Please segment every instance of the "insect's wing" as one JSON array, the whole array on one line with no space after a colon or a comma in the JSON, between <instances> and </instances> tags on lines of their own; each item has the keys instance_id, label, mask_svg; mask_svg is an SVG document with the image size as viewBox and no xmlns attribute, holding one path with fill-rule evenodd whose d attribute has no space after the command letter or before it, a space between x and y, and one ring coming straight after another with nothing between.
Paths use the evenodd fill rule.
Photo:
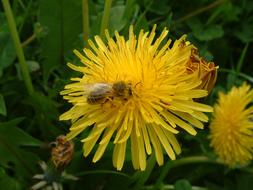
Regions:
<instances>
[{"instance_id":1,"label":"insect's wing","mask_svg":"<svg viewBox=\"0 0 253 190\"><path fill-rule=\"evenodd\" d=\"M112 89L112 85L108 83L94 83L92 84L86 84L84 87L84 91L86 95L92 94L95 95L99 95L99 94L103 95L108 94L110 93Z\"/></svg>"}]
</instances>

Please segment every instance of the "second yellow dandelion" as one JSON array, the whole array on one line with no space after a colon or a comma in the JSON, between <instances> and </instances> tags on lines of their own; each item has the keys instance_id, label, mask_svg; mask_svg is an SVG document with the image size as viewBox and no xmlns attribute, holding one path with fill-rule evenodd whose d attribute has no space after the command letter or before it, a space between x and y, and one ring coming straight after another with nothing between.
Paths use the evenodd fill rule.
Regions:
<instances>
[{"instance_id":1,"label":"second yellow dandelion","mask_svg":"<svg viewBox=\"0 0 253 190\"><path fill-rule=\"evenodd\" d=\"M236 164L242 165L253 159L253 106L249 106L253 99L253 91L245 82L242 86L238 87L233 87L230 92L226 94L220 92L218 102L214 107L214 116L213 120L210 125L211 139L211 145L222 161L223 161L231 167L238 165Z\"/></svg>"}]
</instances>

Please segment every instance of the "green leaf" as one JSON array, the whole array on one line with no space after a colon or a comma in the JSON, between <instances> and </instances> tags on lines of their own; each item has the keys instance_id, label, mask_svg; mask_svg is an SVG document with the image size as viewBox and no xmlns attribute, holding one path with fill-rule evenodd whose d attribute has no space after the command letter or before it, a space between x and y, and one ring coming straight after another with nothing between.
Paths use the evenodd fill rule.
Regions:
<instances>
[{"instance_id":1,"label":"green leaf","mask_svg":"<svg viewBox=\"0 0 253 190\"><path fill-rule=\"evenodd\" d=\"M174 184L175 190L192 190L192 189L191 185L188 180L184 179L182 179L177 181L176 180L175 186Z\"/></svg>"},{"instance_id":2,"label":"green leaf","mask_svg":"<svg viewBox=\"0 0 253 190\"><path fill-rule=\"evenodd\" d=\"M65 54L75 48L76 48L76 44L79 40L78 36L81 32L82 28L82 10L81 1L57 0L53 1L51 0L40 0L39 6L40 10L38 19L42 26L48 31L48 35L41 39L41 46L42 50L41 54L43 62L42 64L43 70L43 77L45 81L49 78L50 72L57 68L61 64L65 64L64 57Z\"/></svg>"},{"instance_id":3,"label":"green leaf","mask_svg":"<svg viewBox=\"0 0 253 190\"><path fill-rule=\"evenodd\" d=\"M134 27L134 31L137 35L142 29L145 31L147 31L149 28L149 24L145 16L146 15L141 15L136 22L136 25Z\"/></svg>"},{"instance_id":4,"label":"green leaf","mask_svg":"<svg viewBox=\"0 0 253 190\"><path fill-rule=\"evenodd\" d=\"M52 138L50 137L54 136L65 133L64 128L63 128L58 124L54 121L58 120L60 114L59 113L57 109L58 108L60 104L58 102L54 101L52 97L50 96L46 96L43 94L38 93L34 92L32 96L27 97L23 100L24 104L30 107L34 110L34 116L32 122L34 122L34 127L36 127L42 131L42 134L39 134L44 138Z\"/></svg>"},{"instance_id":5,"label":"green leaf","mask_svg":"<svg viewBox=\"0 0 253 190\"><path fill-rule=\"evenodd\" d=\"M244 43L252 42L253 40L253 17L249 17L249 18L242 22L242 26L235 32L236 37L237 37Z\"/></svg>"},{"instance_id":6,"label":"green leaf","mask_svg":"<svg viewBox=\"0 0 253 190\"><path fill-rule=\"evenodd\" d=\"M32 61L28 60L29 61L26 61L27 66L28 64L28 68L30 73L33 72L38 71L40 68L40 66L38 62L34 61ZM20 64L16 63L15 66L17 71L18 77L20 80L23 80L23 77L22 72L20 66Z\"/></svg>"},{"instance_id":7,"label":"green leaf","mask_svg":"<svg viewBox=\"0 0 253 190\"><path fill-rule=\"evenodd\" d=\"M213 26L209 26L206 28L202 28L199 30L194 31L193 33L197 39L199 39L201 41L208 41L218 38L222 37L224 34L223 28L219 25L211 25Z\"/></svg>"},{"instance_id":8,"label":"green leaf","mask_svg":"<svg viewBox=\"0 0 253 190\"><path fill-rule=\"evenodd\" d=\"M0 69L4 69L11 65L14 61L16 57L16 54L12 39L11 38L9 34L4 33L0 31L0 43L1 41L0 50Z\"/></svg>"},{"instance_id":9,"label":"green leaf","mask_svg":"<svg viewBox=\"0 0 253 190\"><path fill-rule=\"evenodd\" d=\"M169 6L168 5L168 1L166 0L160 0L158 4L156 1L153 1L152 5L148 7L148 9L149 11L158 15L166 15L171 11L171 7Z\"/></svg>"},{"instance_id":10,"label":"green leaf","mask_svg":"<svg viewBox=\"0 0 253 190\"><path fill-rule=\"evenodd\" d=\"M1 134L5 134L6 137L3 137L10 142L14 144L18 144L18 146L29 146L40 147L41 145L41 141L38 140L31 136L23 130L19 128L14 126L15 125L10 126L10 123L14 122L15 124L16 120L12 120L12 121L1 123L0 124L1 125L0 130L1 136Z\"/></svg>"},{"instance_id":11,"label":"green leaf","mask_svg":"<svg viewBox=\"0 0 253 190\"><path fill-rule=\"evenodd\" d=\"M26 61L26 62L29 68L29 71L32 72L38 71L40 68L40 66L38 62L37 61L30 60Z\"/></svg>"},{"instance_id":12,"label":"green leaf","mask_svg":"<svg viewBox=\"0 0 253 190\"><path fill-rule=\"evenodd\" d=\"M109 30L111 34L113 34L115 30L119 31L123 29L125 26L127 22L127 21L124 16L125 8L126 7L122 5L120 6L116 6L111 9L110 13L109 26Z\"/></svg>"},{"instance_id":13,"label":"green leaf","mask_svg":"<svg viewBox=\"0 0 253 190\"><path fill-rule=\"evenodd\" d=\"M20 182L13 178L7 175L3 168L0 168L0 185L1 189L8 190L21 190L22 188L22 186Z\"/></svg>"},{"instance_id":14,"label":"green leaf","mask_svg":"<svg viewBox=\"0 0 253 190\"><path fill-rule=\"evenodd\" d=\"M3 98L2 94L0 94L0 114L4 115L5 117L7 115L5 101L4 100L4 96Z\"/></svg>"},{"instance_id":15,"label":"green leaf","mask_svg":"<svg viewBox=\"0 0 253 190\"><path fill-rule=\"evenodd\" d=\"M241 10L241 7L234 6L236 5L231 3L233 2L228 1L224 1L223 4L222 4L213 11L207 22L207 24L209 24L213 22L219 18L220 17L225 21L227 22L240 21L239 17L239 13L240 15L242 8Z\"/></svg>"},{"instance_id":16,"label":"green leaf","mask_svg":"<svg viewBox=\"0 0 253 190\"><path fill-rule=\"evenodd\" d=\"M223 29L221 25L208 25L206 26L201 23L199 19L191 19L191 20L187 22L188 26L192 29L193 33L193 34L198 40L203 41L209 41L218 38L222 37L224 34L224 33Z\"/></svg>"},{"instance_id":17,"label":"green leaf","mask_svg":"<svg viewBox=\"0 0 253 190\"><path fill-rule=\"evenodd\" d=\"M30 135L23 130L15 126L17 123L21 122L22 118L17 118L17 119L6 122L0 123L0 165L7 167L10 167L8 163L13 163L13 171L14 171L16 175L22 175L32 173L38 160L38 156L37 156L31 152L21 146L39 147L41 146L41 142Z\"/></svg>"},{"instance_id":18,"label":"green leaf","mask_svg":"<svg viewBox=\"0 0 253 190\"><path fill-rule=\"evenodd\" d=\"M0 122L0 128L3 127L9 127L16 126L17 125L25 119L24 117L19 117L17 118L16 118L7 122Z\"/></svg>"},{"instance_id":19,"label":"green leaf","mask_svg":"<svg viewBox=\"0 0 253 190\"><path fill-rule=\"evenodd\" d=\"M2 69L6 68L12 64L15 59L16 55L16 54L12 39L9 32L9 27L8 29L6 18L4 14L0 12L0 24L1 22L0 33L0 69Z\"/></svg>"},{"instance_id":20,"label":"green leaf","mask_svg":"<svg viewBox=\"0 0 253 190\"><path fill-rule=\"evenodd\" d=\"M134 12L136 8L136 6L138 6L136 2L136 0L127 0L126 2L124 14L124 18L128 19L126 20L131 20L134 14Z\"/></svg>"},{"instance_id":21,"label":"green leaf","mask_svg":"<svg viewBox=\"0 0 253 190\"><path fill-rule=\"evenodd\" d=\"M38 93L35 92L34 94L26 99L25 98L25 103L34 107L34 111L35 109L39 114L43 114L44 117L47 117L47 119L53 119L58 118L59 114L57 108L57 102L54 101L49 97L42 94Z\"/></svg>"}]
</instances>

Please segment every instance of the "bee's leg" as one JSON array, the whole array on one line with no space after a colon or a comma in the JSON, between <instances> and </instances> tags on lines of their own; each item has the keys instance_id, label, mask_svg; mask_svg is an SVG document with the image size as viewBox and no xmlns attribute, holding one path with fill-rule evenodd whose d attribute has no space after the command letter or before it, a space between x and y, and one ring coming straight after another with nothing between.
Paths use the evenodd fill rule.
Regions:
<instances>
[{"instance_id":1,"label":"bee's leg","mask_svg":"<svg viewBox=\"0 0 253 190\"><path fill-rule=\"evenodd\" d=\"M110 103L112 108L113 102L112 104L113 98L114 97L107 97L103 103L101 105L102 110L104 111L107 109L104 109L105 105L107 105L107 103Z\"/></svg>"},{"instance_id":2,"label":"bee's leg","mask_svg":"<svg viewBox=\"0 0 253 190\"><path fill-rule=\"evenodd\" d=\"M113 101L114 97L112 96L108 98L109 103L110 101L111 108L117 107L113 104Z\"/></svg>"},{"instance_id":3,"label":"bee's leg","mask_svg":"<svg viewBox=\"0 0 253 190\"><path fill-rule=\"evenodd\" d=\"M106 109L104 109L105 104L109 101L108 100L107 98L102 104L101 102L101 109L105 112Z\"/></svg>"}]
</instances>

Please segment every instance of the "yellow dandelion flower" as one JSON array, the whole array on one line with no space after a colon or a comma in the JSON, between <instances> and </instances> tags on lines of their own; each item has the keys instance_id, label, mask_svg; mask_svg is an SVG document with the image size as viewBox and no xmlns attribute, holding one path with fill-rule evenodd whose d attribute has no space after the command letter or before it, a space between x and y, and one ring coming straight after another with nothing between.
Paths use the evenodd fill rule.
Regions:
<instances>
[{"instance_id":1,"label":"yellow dandelion flower","mask_svg":"<svg viewBox=\"0 0 253 190\"><path fill-rule=\"evenodd\" d=\"M250 90L250 86L245 83L240 87L233 87L229 93L227 94L220 93L218 103L214 107L214 112L213 114L214 118L210 125L211 136L211 145L220 158L227 164L232 167L238 164L242 165L246 163L253 158L253 124L252 120L253 116L253 106L249 107L249 103L253 100L253 89Z\"/></svg>"},{"instance_id":2,"label":"yellow dandelion flower","mask_svg":"<svg viewBox=\"0 0 253 190\"><path fill-rule=\"evenodd\" d=\"M85 66L75 66L69 63L68 65L73 69L82 73L83 78L72 78L74 83L66 85L64 91L60 92L73 106L70 110L60 116L60 120L72 120L72 125L66 139L72 139L87 128L91 129L88 136L82 140L84 157L88 156L95 145L99 141L97 149L93 158L93 162L97 162L102 157L109 142L112 141L114 145L113 158L113 164L118 170L122 169L125 158L126 147L131 146L131 152L132 162L135 169L145 170L147 156L154 152L158 164L162 165L164 161L163 152L164 150L170 158L174 160L181 151L181 149L175 137L181 127L192 135L196 135L195 127L202 129L203 125L202 122L208 121L208 117L202 112L212 112L212 107L192 101L195 98L200 98L208 95L207 90L197 89L195 88L201 84L201 80L195 80L195 75L186 73L186 64L189 59L193 47L189 42L185 42L186 35L174 42L173 46L170 48L171 40L166 41L162 46L161 42L167 37L168 30L164 29L160 36L154 42L156 25L151 32L147 32L141 31L137 38L133 32L133 26L129 30L129 40L115 32L115 40L106 32L107 43L105 44L99 36L95 36L95 43L89 39L90 49L84 49L84 55L78 51L74 51L84 65Z\"/></svg>"}]
</instances>

